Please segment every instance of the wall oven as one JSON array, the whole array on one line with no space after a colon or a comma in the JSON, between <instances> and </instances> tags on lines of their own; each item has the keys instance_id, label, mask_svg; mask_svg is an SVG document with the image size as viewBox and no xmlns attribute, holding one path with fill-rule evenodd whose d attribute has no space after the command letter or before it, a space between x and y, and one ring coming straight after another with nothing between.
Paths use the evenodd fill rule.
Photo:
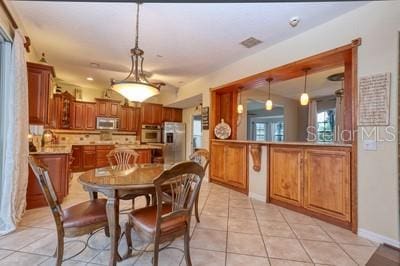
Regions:
<instances>
[{"instance_id":1,"label":"wall oven","mask_svg":"<svg viewBox=\"0 0 400 266\"><path fill-rule=\"evenodd\" d=\"M102 117L97 117L96 120L96 129L101 130L118 130L119 126L119 120L118 118Z\"/></svg>"},{"instance_id":2,"label":"wall oven","mask_svg":"<svg viewBox=\"0 0 400 266\"><path fill-rule=\"evenodd\" d=\"M142 125L141 134L141 142L144 143L161 143L161 127L158 125Z\"/></svg>"}]
</instances>

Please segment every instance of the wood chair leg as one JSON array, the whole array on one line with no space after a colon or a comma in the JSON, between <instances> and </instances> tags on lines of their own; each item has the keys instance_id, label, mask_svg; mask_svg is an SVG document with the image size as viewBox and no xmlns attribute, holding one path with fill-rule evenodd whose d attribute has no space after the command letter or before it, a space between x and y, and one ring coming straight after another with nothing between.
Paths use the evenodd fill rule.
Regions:
<instances>
[{"instance_id":1,"label":"wood chair leg","mask_svg":"<svg viewBox=\"0 0 400 266\"><path fill-rule=\"evenodd\" d=\"M56 266L61 266L62 264L64 252L64 238L62 234L60 233L58 233L57 236L57 246L56 251L54 255L57 259L56 262Z\"/></svg>"},{"instance_id":2,"label":"wood chair leg","mask_svg":"<svg viewBox=\"0 0 400 266\"><path fill-rule=\"evenodd\" d=\"M198 203L199 199L197 195L195 202L195 216L198 223L200 223L198 208Z\"/></svg>"},{"instance_id":3,"label":"wood chair leg","mask_svg":"<svg viewBox=\"0 0 400 266\"><path fill-rule=\"evenodd\" d=\"M132 210L136 209L135 208L135 198L133 198L132 201Z\"/></svg>"},{"instance_id":4,"label":"wood chair leg","mask_svg":"<svg viewBox=\"0 0 400 266\"><path fill-rule=\"evenodd\" d=\"M150 195L146 194L148 195L145 195L146 199L146 207L150 206L151 202L151 200Z\"/></svg>"},{"instance_id":5,"label":"wood chair leg","mask_svg":"<svg viewBox=\"0 0 400 266\"><path fill-rule=\"evenodd\" d=\"M124 256L126 257L130 256L132 253L133 246L131 234L132 228L132 224L130 220L126 223L125 228L125 235L126 237L128 250L127 248L127 254Z\"/></svg>"},{"instance_id":6,"label":"wood chair leg","mask_svg":"<svg viewBox=\"0 0 400 266\"><path fill-rule=\"evenodd\" d=\"M153 266L158 266L159 252L159 241L157 238L154 242L154 249L153 262Z\"/></svg>"},{"instance_id":7,"label":"wood chair leg","mask_svg":"<svg viewBox=\"0 0 400 266\"><path fill-rule=\"evenodd\" d=\"M184 237L184 253L186 264L186 266L190 266L192 265L190 255L190 226L187 226L187 228Z\"/></svg>"},{"instance_id":8,"label":"wood chair leg","mask_svg":"<svg viewBox=\"0 0 400 266\"><path fill-rule=\"evenodd\" d=\"M109 226L107 226L109 225L105 226L104 231L106 237L110 237Z\"/></svg>"}]
</instances>

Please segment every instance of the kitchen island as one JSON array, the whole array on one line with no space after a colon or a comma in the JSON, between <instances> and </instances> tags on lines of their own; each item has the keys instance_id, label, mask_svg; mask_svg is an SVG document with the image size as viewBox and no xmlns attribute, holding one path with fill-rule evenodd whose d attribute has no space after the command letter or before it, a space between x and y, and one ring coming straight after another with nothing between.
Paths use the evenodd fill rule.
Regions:
<instances>
[{"instance_id":1,"label":"kitchen island","mask_svg":"<svg viewBox=\"0 0 400 266\"><path fill-rule=\"evenodd\" d=\"M234 140L211 140L211 149L210 181L227 186L238 191L248 194L252 198L272 203L319 218L343 227L350 229L352 224L353 206L355 202L352 182L351 167L352 145L337 143L293 142L277 142Z\"/></svg>"}]
</instances>

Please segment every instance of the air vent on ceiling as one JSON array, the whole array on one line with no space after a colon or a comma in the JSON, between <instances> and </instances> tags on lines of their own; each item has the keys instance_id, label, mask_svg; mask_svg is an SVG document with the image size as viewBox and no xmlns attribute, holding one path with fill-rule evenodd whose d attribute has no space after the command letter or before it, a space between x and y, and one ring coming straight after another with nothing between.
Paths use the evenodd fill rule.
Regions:
<instances>
[{"instance_id":1,"label":"air vent on ceiling","mask_svg":"<svg viewBox=\"0 0 400 266\"><path fill-rule=\"evenodd\" d=\"M241 42L240 44L246 47L247 48L251 48L263 42L253 37L251 37Z\"/></svg>"}]
</instances>

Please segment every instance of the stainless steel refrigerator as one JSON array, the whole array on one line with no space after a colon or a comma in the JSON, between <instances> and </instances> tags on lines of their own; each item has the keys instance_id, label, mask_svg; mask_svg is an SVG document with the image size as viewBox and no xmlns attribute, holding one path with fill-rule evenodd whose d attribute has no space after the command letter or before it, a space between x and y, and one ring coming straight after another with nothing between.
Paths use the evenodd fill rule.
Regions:
<instances>
[{"instance_id":1,"label":"stainless steel refrigerator","mask_svg":"<svg viewBox=\"0 0 400 266\"><path fill-rule=\"evenodd\" d=\"M170 164L176 163L182 161L186 160L185 147L185 138L186 134L185 129L185 123L164 122L162 126L162 140L165 145L164 150L164 162Z\"/></svg>"}]
</instances>

